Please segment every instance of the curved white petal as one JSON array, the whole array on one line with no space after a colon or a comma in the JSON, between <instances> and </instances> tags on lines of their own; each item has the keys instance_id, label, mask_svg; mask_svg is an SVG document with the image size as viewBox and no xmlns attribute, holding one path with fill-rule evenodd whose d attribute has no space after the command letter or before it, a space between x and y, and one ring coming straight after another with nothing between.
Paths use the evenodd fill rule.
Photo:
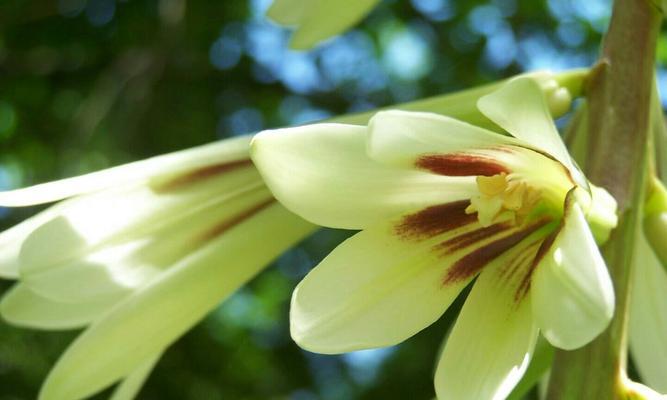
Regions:
<instances>
[{"instance_id":1,"label":"curved white petal","mask_svg":"<svg viewBox=\"0 0 667 400\"><path fill-rule=\"evenodd\" d=\"M256 136L252 143L252 158L274 195L289 209L316 224L331 227L350 229L361 229L400 214L407 210L445 202L467 199L478 191L473 177L446 177L383 165L373 161L366 154L367 131L365 127L339 124L316 124L307 126L262 132Z\"/></svg>"},{"instance_id":2,"label":"curved white petal","mask_svg":"<svg viewBox=\"0 0 667 400\"><path fill-rule=\"evenodd\" d=\"M660 262L652 251L645 238L640 234L637 243L634 261L634 275L629 316L629 342L632 357L643 381L655 389L663 393L667 393L667 275Z\"/></svg>"},{"instance_id":3,"label":"curved white petal","mask_svg":"<svg viewBox=\"0 0 667 400\"><path fill-rule=\"evenodd\" d=\"M251 165L194 183L185 190L157 190L145 184L128 187L122 187L72 199L56 205L44 213L44 222L26 237L21 245L20 260L20 276L27 278L31 275L41 273L63 264L84 258L88 254L97 252L107 246L112 246L148 237L154 232L168 225L177 225L184 221L188 221L190 214L213 204L223 204L225 200L262 186L261 178Z\"/></svg>"},{"instance_id":4,"label":"curved white petal","mask_svg":"<svg viewBox=\"0 0 667 400\"><path fill-rule=\"evenodd\" d=\"M332 354L364 349L388 346L399 343L427 327L441 316L470 279L444 286L443 281L446 274L447 260L440 260L438 253L432 251L433 242L417 244L403 242L397 238L389 225L382 224L360 232L340 245L301 281L293 293L290 311L291 335L300 347L313 352Z\"/></svg>"},{"instance_id":5,"label":"curved white petal","mask_svg":"<svg viewBox=\"0 0 667 400\"><path fill-rule=\"evenodd\" d=\"M457 211L458 203L424 210L407 216L395 223L382 223L360 232L340 245L304 278L293 293L290 316L292 337L301 347L314 352L331 354L363 349L394 345L412 336L438 319L466 284L489 262L534 230L517 230L510 225L501 223L483 228L475 217L464 214L465 204Z\"/></svg>"},{"instance_id":6,"label":"curved white petal","mask_svg":"<svg viewBox=\"0 0 667 400\"><path fill-rule=\"evenodd\" d=\"M532 278L531 291L534 317L543 334L554 346L568 350L580 347L591 341L605 329L613 316L614 306L614 297L613 286L605 264L579 205L568 196L563 222L553 241L547 240L541 252L541 257Z\"/></svg>"},{"instance_id":7,"label":"curved white petal","mask_svg":"<svg viewBox=\"0 0 667 400\"><path fill-rule=\"evenodd\" d=\"M313 230L313 226L290 213L278 204L273 203L264 207L250 210L236 221L224 233L137 292L122 301L75 340L59 360L49 375L40 393L40 400L71 400L83 398L93 394L135 370L149 357L163 350L225 298L259 271L275 256Z\"/></svg>"},{"instance_id":8,"label":"curved white petal","mask_svg":"<svg viewBox=\"0 0 667 400\"><path fill-rule=\"evenodd\" d=\"M60 330L81 328L99 318L109 309L113 306L113 302L105 301L74 303L57 302L41 296L33 292L21 283L14 286L9 292L4 295L0 304L0 313L3 319L14 325L36 329L53 330Z\"/></svg>"},{"instance_id":9,"label":"curved white petal","mask_svg":"<svg viewBox=\"0 0 667 400\"><path fill-rule=\"evenodd\" d=\"M117 240L97 246L83 247L83 253L77 253L65 261L48 264L46 258L42 264L33 263L21 269L21 281L42 296L58 301L73 302L82 302L120 299L142 286L211 239L209 233L252 208L269 201L271 196L267 188L262 185L254 190L250 190L186 213L182 217L183 221L179 221L156 228L153 232L137 239ZM35 238L29 237L24 246L25 256L32 255L31 251L56 252L52 257L57 259L59 250L64 246L52 248L47 244L65 240L69 236L76 238L76 234L64 219L56 219L34 231Z\"/></svg>"},{"instance_id":10,"label":"curved white petal","mask_svg":"<svg viewBox=\"0 0 667 400\"><path fill-rule=\"evenodd\" d=\"M380 0L341 0L334 2L323 0L310 0L298 2L294 1L280 1L276 3L286 3L273 5L269 11L269 16L282 23L291 24L298 24L296 32L292 36L290 47L302 50L311 48L320 42L343 32L361 20ZM287 6L291 6L294 16L288 16Z\"/></svg>"},{"instance_id":11,"label":"curved white petal","mask_svg":"<svg viewBox=\"0 0 667 400\"><path fill-rule=\"evenodd\" d=\"M124 185L130 182L144 181L149 179L168 180L191 171L213 165L219 165L247 159L250 136L245 136L221 141L189 149L155 157L75 177L4 192L0 192L0 205L9 207L24 206L52 202L83 193L88 193L119 185Z\"/></svg>"},{"instance_id":12,"label":"curved white petal","mask_svg":"<svg viewBox=\"0 0 667 400\"><path fill-rule=\"evenodd\" d=\"M502 135L449 117L432 113L392 110L379 112L373 116L369 123L368 155L378 161L396 165L413 167L417 158L423 155L439 153L444 154L495 147L501 145L507 145L520 144L521 142L511 137Z\"/></svg>"},{"instance_id":13,"label":"curved white petal","mask_svg":"<svg viewBox=\"0 0 667 400\"><path fill-rule=\"evenodd\" d=\"M136 398L142 387L156 364L159 360L163 352L160 352L156 355L151 356L120 382L110 398L110 400L132 400Z\"/></svg>"},{"instance_id":14,"label":"curved white petal","mask_svg":"<svg viewBox=\"0 0 667 400\"><path fill-rule=\"evenodd\" d=\"M435 380L436 393L439 399L476 400L484 399L501 400L506 398L521 378L529 365L538 335L538 331L531 314L530 297L521 296L521 283L524 278L525 265L521 265L512 273L512 261L522 258L520 245L515 251L507 253L483 271L475 283L447 340L436 371Z\"/></svg>"},{"instance_id":15,"label":"curved white petal","mask_svg":"<svg viewBox=\"0 0 667 400\"><path fill-rule=\"evenodd\" d=\"M586 187L585 177L574 164L554 124L545 96L539 85L532 77L519 77L511 80L498 90L479 99L478 107L483 114L515 137L525 142L534 148L542 150L551 155L567 167L577 182Z\"/></svg>"}]
</instances>

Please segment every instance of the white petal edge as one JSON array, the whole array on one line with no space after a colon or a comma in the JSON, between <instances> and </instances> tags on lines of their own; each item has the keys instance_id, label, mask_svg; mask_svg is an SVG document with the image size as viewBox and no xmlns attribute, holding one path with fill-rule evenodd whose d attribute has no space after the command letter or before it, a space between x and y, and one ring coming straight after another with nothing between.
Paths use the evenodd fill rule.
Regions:
<instances>
[{"instance_id":1,"label":"white petal edge","mask_svg":"<svg viewBox=\"0 0 667 400\"><path fill-rule=\"evenodd\" d=\"M243 136L204 145L197 147L126 164L96 172L10 191L0 192L0 206L11 207L26 206L52 202L76 195L92 192L119 185L150 179L166 180L178 175L210 165L239 161L247 158L248 148L251 136Z\"/></svg>"},{"instance_id":2,"label":"white petal edge","mask_svg":"<svg viewBox=\"0 0 667 400\"><path fill-rule=\"evenodd\" d=\"M658 391L667 394L667 274L644 237L640 233L637 243L634 260L633 273L633 282L629 318L629 343L632 357L643 381Z\"/></svg>"},{"instance_id":3,"label":"white petal edge","mask_svg":"<svg viewBox=\"0 0 667 400\"><path fill-rule=\"evenodd\" d=\"M530 298L526 297L517 302L515 282L504 279L499 274L505 263L518 256L522 246L517 246L514 250L507 252L486 267L475 282L471 291L447 340L436 370L435 379L435 386L438 399L477 400L483 399L502 400L506 398L520 380L528 367L537 341L538 331L531 314Z\"/></svg>"},{"instance_id":4,"label":"white petal edge","mask_svg":"<svg viewBox=\"0 0 667 400\"><path fill-rule=\"evenodd\" d=\"M613 286L606 266L581 209L569 194L566 203L563 221L553 241L537 265L532 277L530 294L532 301L534 317L543 334L551 344L562 349L571 350L585 345L601 333L611 321L614 309L614 295Z\"/></svg>"},{"instance_id":5,"label":"white petal edge","mask_svg":"<svg viewBox=\"0 0 667 400\"><path fill-rule=\"evenodd\" d=\"M407 210L435 204L467 199L478 192L474 177L445 177L383 165L373 161L366 154L367 131L365 127L340 124L315 124L306 126L260 132L251 143L252 159L276 198L289 209L308 220L319 225L347 229L362 229L393 217Z\"/></svg>"},{"instance_id":6,"label":"white petal edge","mask_svg":"<svg viewBox=\"0 0 667 400\"><path fill-rule=\"evenodd\" d=\"M578 183L585 188L587 184L584 176L574 164L565 145L560 136L553 121L545 96L540 86L533 78L524 76L513 79L494 92L483 97L478 100L478 108L486 116L515 137L525 142L532 147L546 152L565 165Z\"/></svg>"},{"instance_id":7,"label":"white petal edge","mask_svg":"<svg viewBox=\"0 0 667 400\"><path fill-rule=\"evenodd\" d=\"M84 398L95 393L132 372L151 355L164 349L197 322L220 302L252 277L277 255L312 231L314 227L289 212L278 204L274 203L250 216L227 231L208 245L184 260L134 295L125 299L76 339L60 358L47 378L39 396L39 400L71 400Z\"/></svg>"},{"instance_id":8,"label":"white petal edge","mask_svg":"<svg viewBox=\"0 0 667 400\"><path fill-rule=\"evenodd\" d=\"M28 328L44 330L65 330L82 328L99 318L115 304L113 302L105 301L78 303L69 303L57 302L43 297L31 291L26 285L19 283L5 293L0 304L0 314L4 320L13 325Z\"/></svg>"},{"instance_id":9,"label":"white petal edge","mask_svg":"<svg viewBox=\"0 0 667 400\"><path fill-rule=\"evenodd\" d=\"M114 390L110 400L132 400L136 398L145 382L162 355L160 351L158 354L151 356L139 366L131 373L122 380Z\"/></svg>"},{"instance_id":10,"label":"white petal edge","mask_svg":"<svg viewBox=\"0 0 667 400\"><path fill-rule=\"evenodd\" d=\"M369 123L368 153L371 158L377 161L400 166L412 167L419 156L436 153L441 154L454 153L467 150L474 150L503 145L514 145L522 143L511 136L505 136L446 116L424 112L412 112L395 110L377 112L372 118Z\"/></svg>"},{"instance_id":11,"label":"white petal edge","mask_svg":"<svg viewBox=\"0 0 667 400\"><path fill-rule=\"evenodd\" d=\"M395 345L414 335L434 322L443 314L458 294L472 278L444 284L448 268L461 254L444 256L432 248L460 231L455 231L419 242L405 241L396 236L394 225L387 223L381 223L356 234L345 241L332 252L301 281L293 293L290 310L290 327L292 337L299 346L310 351L327 354L336 354L351 351Z\"/></svg>"}]
</instances>

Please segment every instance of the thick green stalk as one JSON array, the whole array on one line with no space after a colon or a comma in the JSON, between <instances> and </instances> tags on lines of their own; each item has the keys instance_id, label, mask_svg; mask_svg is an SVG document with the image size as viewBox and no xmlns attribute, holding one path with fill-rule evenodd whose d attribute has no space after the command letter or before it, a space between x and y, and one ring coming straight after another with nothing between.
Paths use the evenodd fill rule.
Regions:
<instances>
[{"instance_id":1,"label":"thick green stalk","mask_svg":"<svg viewBox=\"0 0 667 400\"><path fill-rule=\"evenodd\" d=\"M619 202L619 225L602 251L614 283L616 298L615 316L607 330L587 346L573 351L558 351L555 358L548 394L548 400L575 399L620 399L625 398L621 380L625 370L626 356L627 313L634 239L638 229L639 209L642 199L646 170L650 101L656 45L661 19L660 10L648 0L615 0L608 33L605 38L600 62L587 82L589 142L586 172L592 182L606 188Z\"/></svg>"}]
</instances>

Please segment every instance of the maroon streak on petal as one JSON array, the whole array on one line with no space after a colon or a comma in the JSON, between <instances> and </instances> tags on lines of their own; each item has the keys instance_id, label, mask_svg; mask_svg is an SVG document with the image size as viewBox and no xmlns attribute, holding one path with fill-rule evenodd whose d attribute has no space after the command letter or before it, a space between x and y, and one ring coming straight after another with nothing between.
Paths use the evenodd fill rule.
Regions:
<instances>
[{"instance_id":1,"label":"maroon streak on petal","mask_svg":"<svg viewBox=\"0 0 667 400\"><path fill-rule=\"evenodd\" d=\"M549 219L542 219L511 234L489 243L467 254L452 265L448 270L443 280L443 284L447 284L467 279L475 275L487 264L499 256L548 223Z\"/></svg>"},{"instance_id":2,"label":"maroon streak on petal","mask_svg":"<svg viewBox=\"0 0 667 400\"><path fill-rule=\"evenodd\" d=\"M499 274L499 277L504 279L507 282L511 281L515 274L525 268L528 268L528 264L532 261L538 248L542 242L543 238L537 240L527 244L520 254L508 261L506 265L504 265Z\"/></svg>"},{"instance_id":3,"label":"maroon streak on petal","mask_svg":"<svg viewBox=\"0 0 667 400\"><path fill-rule=\"evenodd\" d=\"M482 227L462 234L440 243L436 248L444 250L446 254L450 254L456 251L464 248L496 235L511 228L512 226L508 221L491 225L487 227Z\"/></svg>"},{"instance_id":4,"label":"maroon streak on petal","mask_svg":"<svg viewBox=\"0 0 667 400\"><path fill-rule=\"evenodd\" d=\"M492 159L482 156L462 153L455 153L453 154L443 154L425 155L418 158L415 164L417 168L429 171L439 175L452 176L491 176L499 174L503 172L507 173L511 172L505 166L498 163Z\"/></svg>"},{"instance_id":5,"label":"maroon streak on petal","mask_svg":"<svg viewBox=\"0 0 667 400\"><path fill-rule=\"evenodd\" d=\"M186 172L173 178L157 184L154 189L159 192L164 192L181 189L187 186L212 177L252 165L250 158L242 160L217 164L209 165L201 168Z\"/></svg>"},{"instance_id":6,"label":"maroon streak on petal","mask_svg":"<svg viewBox=\"0 0 667 400\"><path fill-rule=\"evenodd\" d=\"M543 240L521 282L515 294L515 301L519 301L525 297L529 291L531 284L532 275L539 264L549 251L562 228L562 224Z\"/></svg>"},{"instance_id":7,"label":"maroon streak on petal","mask_svg":"<svg viewBox=\"0 0 667 400\"><path fill-rule=\"evenodd\" d=\"M477 221L477 214L466 214L465 210L470 203L468 200L460 201L433 206L424 209L416 213L406 216L395 228L395 233L404 239L423 239L432 237L448 231Z\"/></svg>"},{"instance_id":8,"label":"maroon streak on petal","mask_svg":"<svg viewBox=\"0 0 667 400\"><path fill-rule=\"evenodd\" d=\"M250 218L272 204L276 201L274 198L270 198L238 214L215 225L204 232L197 237L197 242L201 244L205 243L221 235L230 229Z\"/></svg>"}]
</instances>

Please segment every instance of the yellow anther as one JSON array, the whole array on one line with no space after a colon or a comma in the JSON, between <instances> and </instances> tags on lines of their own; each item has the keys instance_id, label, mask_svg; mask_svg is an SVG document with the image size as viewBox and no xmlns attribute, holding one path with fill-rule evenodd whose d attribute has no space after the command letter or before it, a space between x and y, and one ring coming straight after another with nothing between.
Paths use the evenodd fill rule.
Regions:
<instances>
[{"instance_id":1,"label":"yellow anther","mask_svg":"<svg viewBox=\"0 0 667 400\"><path fill-rule=\"evenodd\" d=\"M503 173L495 175L489 177L485 176L478 176L476 179L478 188L481 193L488 196L492 196L499 195L505 191L507 187L507 175L504 171Z\"/></svg>"},{"instance_id":2,"label":"yellow anther","mask_svg":"<svg viewBox=\"0 0 667 400\"><path fill-rule=\"evenodd\" d=\"M469 214L477 213L479 222L483 226L489 226L499 219L514 221L514 223L522 223L523 219L531 212L540 200L540 192L523 181L514 180L510 180L506 173L502 173L490 177L480 176L476 178L479 194L470 198L470 204L465 211Z\"/></svg>"},{"instance_id":3,"label":"yellow anther","mask_svg":"<svg viewBox=\"0 0 667 400\"><path fill-rule=\"evenodd\" d=\"M502 194L503 200L503 207L508 210L515 211L519 210L522 206L524 197L526 190L527 185L523 182L515 182L510 183L506 191Z\"/></svg>"}]
</instances>

